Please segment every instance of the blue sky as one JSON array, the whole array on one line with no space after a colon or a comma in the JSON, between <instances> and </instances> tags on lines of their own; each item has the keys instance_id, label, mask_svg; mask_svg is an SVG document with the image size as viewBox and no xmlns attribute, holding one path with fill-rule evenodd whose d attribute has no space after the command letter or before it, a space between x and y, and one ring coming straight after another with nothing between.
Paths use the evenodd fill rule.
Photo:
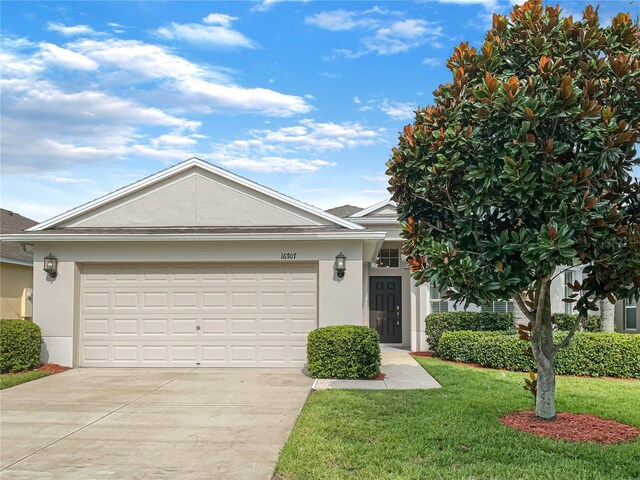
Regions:
<instances>
[{"instance_id":1,"label":"blue sky","mask_svg":"<svg viewBox=\"0 0 640 480\"><path fill-rule=\"evenodd\" d=\"M386 198L385 164L403 126L411 122L414 108L432 103L431 92L451 77L443 64L460 41L480 45L494 11L508 12L511 0L439 0L415 2L351 2L258 0L241 2L2 2L2 206L41 221L195 155L291 196L324 208L350 203L364 207ZM602 1L601 14L605 20L621 10L636 13L638 3ZM559 1L568 13L577 14L587 3L580 1Z\"/></svg>"}]
</instances>

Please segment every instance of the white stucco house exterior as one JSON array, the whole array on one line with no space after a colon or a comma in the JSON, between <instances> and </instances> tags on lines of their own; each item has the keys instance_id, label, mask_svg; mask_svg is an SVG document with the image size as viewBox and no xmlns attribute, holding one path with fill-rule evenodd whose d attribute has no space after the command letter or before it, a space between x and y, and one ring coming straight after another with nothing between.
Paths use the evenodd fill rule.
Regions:
<instances>
[{"instance_id":1,"label":"white stucco house exterior","mask_svg":"<svg viewBox=\"0 0 640 480\"><path fill-rule=\"evenodd\" d=\"M401 344L414 351L425 350L424 319L428 313L453 309L453 304L441 299L436 289L424 284L416 288L400 255L401 237L394 205L387 201L363 209L347 206L323 211L196 158L186 161L11 236L33 250L33 320L41 327L44 341L42 361L77 367L168 367L172 366L277 367L302 366L306 360L306 335L315 327L340 324L368 325L379 331L383 343ZM511 311L511 302L495 302L475 310ZM562 311L563 279L557 279L554 310ZM54 276L43 271L46 256L58 261ZM346 271L336 268L343 254Z\"/></svg>"}]
</instances>

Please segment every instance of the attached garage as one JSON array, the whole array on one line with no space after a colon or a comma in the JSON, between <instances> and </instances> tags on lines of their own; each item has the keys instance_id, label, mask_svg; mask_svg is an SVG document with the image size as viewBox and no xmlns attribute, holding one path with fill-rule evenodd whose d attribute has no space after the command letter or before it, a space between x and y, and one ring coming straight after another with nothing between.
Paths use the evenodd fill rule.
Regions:
<instances>
[{"instance_id":1,"label":"attached garage","mask_svg":"<svg viewBox=\"0 0 640 480\"><path fill-rule=\"evenodd\" d=\"M350 221L301 202L196 158L179 164L39 224L13 238L33 249L34 269L33 320L41 327L43 339L42 361L77 367L301 367L306 361L307 333L320 326L341 324L368 325L364 299L364 265L375 259L386 232L372 231ZM346 257L346 272L336 270L336 256Z\"/></svg>"},{"instance_id":2,"label":"attached garage","mask_svg":"<svg viewBox=\"0 0 640 480\"><path fill-rule=\"evenodd\" d=\"M218 264L200 265L168 264L157 266L139 265L87 264L81 266L79 365L87 367L248 366L296 366L304 364L306 357L306 339L308 332L317 327L317 265L309 264L281 265L259 264Z\"/></svg>"}]
</instances>

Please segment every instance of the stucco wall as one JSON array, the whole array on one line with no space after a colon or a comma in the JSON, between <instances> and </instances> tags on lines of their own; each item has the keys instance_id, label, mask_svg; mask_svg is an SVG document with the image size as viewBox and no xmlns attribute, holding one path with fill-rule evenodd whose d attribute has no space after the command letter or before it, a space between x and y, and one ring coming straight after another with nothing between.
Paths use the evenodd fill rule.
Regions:
<instances>
[{"instance_id":1,"label":"stucco wall","mask_svg":"<svg viewBox=\"0 0 640 480\"><path fill-rule=\"evenodd\" d=\"M288 205L283 202L200 169L192 169L166 180L125 197L67 222L62 226L87 227L137 227L178 226L242 226L325 225L331 223L326 220Z\"/></svg>"},{"instance_id":2,"label":"stucco wall","mask_svg":"<svg viewBox=\"0 0 640 480\"><path fill-rule=\"evenodd\" d=\"M218 262L317 262L319 274L318 283L318 318L320 326L336 324L362 324L362 241L305 241L301 242L132 242L46 243L36 244L34 248L34 321L41 326L45 345L43 349L43 360L66 365L74 365L74 333L78 327L78 292L80 281L80 268L83 263L116 262L158 262L162 263L189 262L207 263ZM50 252L58 258L58 277L54 280L48 279L46 273L42 271L44 256ZM333 267L336 254L341 251L347 256L347 271L343 280L335 277ZM282 253L296 253L295 260L281 260Z\"/></svg>"},{"instance_id":3,"label":"stucco wall","mask_svg":"<svg viewBox=\"0 0 640 480\"><path fill-rule=\"evenodd\" d=\"M0 318L11 318L13 319L20 318L21 312L21 299L24 288L32 288L32 267L2 262L0 265Z\"/></svg>"}]
</instances>

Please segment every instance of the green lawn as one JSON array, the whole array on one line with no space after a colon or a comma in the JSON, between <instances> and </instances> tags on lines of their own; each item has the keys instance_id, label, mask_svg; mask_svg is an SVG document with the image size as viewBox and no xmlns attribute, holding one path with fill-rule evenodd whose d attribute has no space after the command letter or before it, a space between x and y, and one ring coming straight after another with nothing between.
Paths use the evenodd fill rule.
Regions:
<instances>
[{"instance_id":1,"label":"green lawn","mask_svg":"<svg viewBox=\"0 0 640 480\"><path fill-rule=\"evenodd\" d=\"M28 371L24 372L10 374L0 374L0 390L8 388L24 383L44 377L52 374L52 372L42 371Z\"/></svg>"},{"instance_id":2,"label":"green lawn","mask_svg":"<svg viewBox=\"0 0 640 480\"><path fill-rule=\"evenodd\" d=\"M276 466L276 479L483 479L546 479L590 480L595 479L640 479L640 440L605 447L591 443L572 443L541 438L506 427L500 423L499 416L513 411L532 407L532 400L522 387L524 374L458 366L430 358L417 359L444 387L439 390L417 391L320 391L310 396ZM640 381L560 377L557 383L557 411L594 414L640 427Z\"/></svg>"}]
</instances>

